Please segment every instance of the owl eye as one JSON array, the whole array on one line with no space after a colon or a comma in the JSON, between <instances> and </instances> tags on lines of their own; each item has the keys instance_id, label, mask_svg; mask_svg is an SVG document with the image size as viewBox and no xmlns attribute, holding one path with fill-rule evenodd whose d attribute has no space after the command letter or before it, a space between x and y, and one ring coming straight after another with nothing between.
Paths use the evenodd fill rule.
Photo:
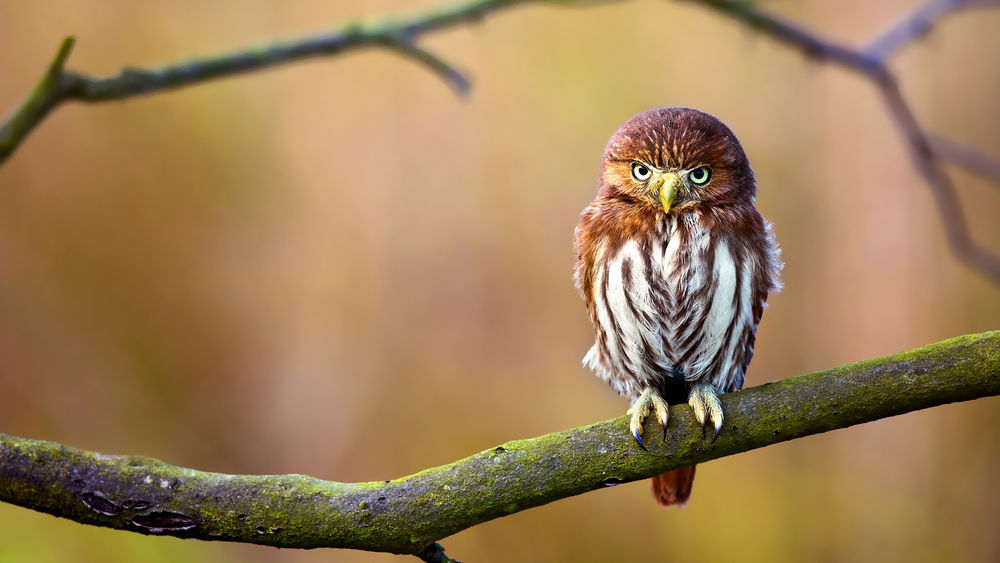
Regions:
<instances>
[{"instance_id":1,"label":"owl eye","mask_svg":"<svg viewBox=\"0 0 1000 563\"><path fill-rule=\"evenodd\" d=\"M638 181L643 182L647 180L651 177L652 173L649 167L640 162L633 162L631 169L633 178Z\"/></svg>"},{"instance_id":2,"label":"owl eye","mask_svg":"<svg viewBox=\"0 0 1000 563\"><path fill-rule=\"evenodd\" d=\"M706 184L709 180L711 176L711 169L707 166L702 166L690 171L688 175L689 180L696 186L701 186Z\"/></svg>"}]
</instances>

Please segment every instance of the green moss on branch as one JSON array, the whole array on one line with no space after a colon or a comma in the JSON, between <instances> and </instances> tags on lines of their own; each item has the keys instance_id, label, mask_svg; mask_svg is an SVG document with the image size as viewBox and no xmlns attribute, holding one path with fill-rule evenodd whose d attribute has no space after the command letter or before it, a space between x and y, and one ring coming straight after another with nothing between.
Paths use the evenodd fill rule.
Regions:
<instances>
[{"instance_id":1,"label":"green moss on branch","mask_svg":"<svg viewBox=\"0 0 1000 563\"><path fill-rule=\"evenodd\" d=\"M439 539L482 522L609 485L646 478L676 468L758 448L791 439L947 403L1000 394L1000 331L961 337L908 352L758 386L721 397L728 418L717 443L707 443L684 405L673 407L665 440L659 440L650 420L648 452L638 449L629 435L626 416L535 438L509 442L453 463L391 481L343 484L300 475L227 475L177 467L153 459L131 456L110 456L79 450L55 443L0 435L0 500L89 524L144 533L302 548L333 547L419 554Z\"/></svg>"}]
</instances>

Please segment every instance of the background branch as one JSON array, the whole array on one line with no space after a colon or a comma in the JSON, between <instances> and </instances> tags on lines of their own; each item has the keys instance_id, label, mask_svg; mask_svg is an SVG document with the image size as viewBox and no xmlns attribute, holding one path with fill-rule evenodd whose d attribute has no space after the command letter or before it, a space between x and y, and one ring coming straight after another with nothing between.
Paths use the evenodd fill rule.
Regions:
<instances>
[{"instance_id":1,"label":"background branch","mask_svg":"<svg viewBox=\"0 0 1000 563\"><path fill-rule=\"evenodd\" d=\"M411 17L397 20L385 19L369 23L352 23L327 33L260 46L255 46L217 56L200 58L150 69L126 68L116 75L105 78L92 78L82 74L63 70L74 43L73 37L65 39L55 59L37 87L0 127L0 166L6 161L26 137L51 111L64 102L72 100L92 103L126 99L140 95L171 90L215 79L264 69L313 57L330 56L364 47L385 47L413 58L439 75L459 94L467 93L470 84L463 74L442 59L417 45L416 41L422 35L464 23L476 21L502 9L530 2L540 3L546 0L472 0ZM578 2L550 0L546 3L567 5L599 3L592 0L583 0Z\"/></svg>"},{"instance_id":2,"label":"background branch","mask_svg":"<svg viewBox=\"0 0 1000 563\"><path fill-rule=\"evenodd\" d=\"M934 135L929 139L935 153L957 166L1000 185L1000 162L974 147L943 137Z\"/></svg>"},{"instance_id":3,"label":"background branch","mask_svg":"<svg viewBox=\"0 0 1000 563\"><path fill-rule=\"evenodd\" d=\"M667 435L661 441L652 419L647 421L648 452L639 449L629 435L626 416L536 438L509 442L453 463L391 481L343 484L300 475L226 475L176 467L150 458L94 454L54 443L0 435L0 500L85 523L143 533L303 548L335 547L417 554L430 561L440 549L434 541L482 522L592 490L649 477L673 469L801 437L947 403L1000 394L1000 331L957 338L904 353L754 387L721 397L728 418L717 443L707 443L686 405L673 406Z\"/></svg>"},{"instance_id":4,"label":"background branch","mask_svg":"<svg viewBox=\"0 0 1000 563\"><path fill-rule=\"evenodd\" d=\"M811 31L758 10L744 0L688 0L709 6L779 41L801 50L809 57L819 61L834 63L858 72L869 79L881 92L888 111L905 141L913 164L930 190L945 228L946 237L953 252L964 262L996 283L1000 283L1000 256L978 244L970 235L960 203L951 181L941 166L941 161L956 157L955 151L936 151L927 132L923 130L900 90L897 80L886 64L886 57L905 45L925 35L946 15L962 8L986 8L1000 5L998 0L927 0L876 37L866 49L858 50L822 37ZM980 161L986 157L980 153Z\"/></svg>"},{"instance_id":5,"label":"background branch","mask_svg":"<svg viewBox=\"0 0 1000 563\"><path fill-rule=\"evenodd\" d=\"M539 0L474 0L405 19L351 24L324 34L240 50L215 57L202 58L151 69L125 68L115 76L99 79L63 70L74 41L66 38L36 89L0 127L0 166L49 113L65 101L102 102L173 89L218 78L254 71L311 57L335 55L353 49L369 46L386 47L416 60L443 78L457 92L464 95L470 87L467 77L444 60L415 44L422 34L481 19L501 9ZM1000 0L926 0L880 33L863 49L855 49L822 37L812 31L762 12L744 0L688 0L714 9L807 54L811 58L844 66L864 75L880 90L889 112L906 143L913 164L932 193L951 248L958 258L996 283L1000 283L1000 256L977 243L969 234L964 213L952 183L940 164L950 160L968 168L970 151L954 151L954 145L932 142L930 134L924 131L900 91L898 82L885 63L888 56L925 35L946 15L964 9L997 7ZM978 152L975 159L976 171L990 170L986 177L995 181L1000 162ZM554 4L598 4L593 0L549 0Z\"/></svg>"}]
</instances>

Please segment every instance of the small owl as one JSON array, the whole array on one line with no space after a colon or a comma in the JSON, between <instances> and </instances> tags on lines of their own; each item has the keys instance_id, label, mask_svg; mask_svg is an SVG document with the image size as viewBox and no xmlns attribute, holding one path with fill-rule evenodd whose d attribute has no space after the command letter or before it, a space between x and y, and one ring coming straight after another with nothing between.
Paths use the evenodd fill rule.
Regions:
<instances>
[{"instance_id":1,"label":"small owl","mask_svg":"<svg viewBox=\"0 0 1000 563\"><path fill-rule=\"evenodd\" d=\"M630 430L641 448L643 420L653 412L665 430L669 403L688 402L703 429L710 420L716 438L724 421L718 394L740 389L754 350L755 336L769 293L779 290L781 262L771 226L755 207L756 191L754 176L741 145L729 128L713 116L686 107L644 111L624 123L611 138L604 153L597 196L582 214L575 232L576 284L585 299L596 342L583 359L584 364L630 400ZM653 478L653 495L661 505L682 504L689 498L695 469L692 465Z\"/></svg>"}]
</instances>

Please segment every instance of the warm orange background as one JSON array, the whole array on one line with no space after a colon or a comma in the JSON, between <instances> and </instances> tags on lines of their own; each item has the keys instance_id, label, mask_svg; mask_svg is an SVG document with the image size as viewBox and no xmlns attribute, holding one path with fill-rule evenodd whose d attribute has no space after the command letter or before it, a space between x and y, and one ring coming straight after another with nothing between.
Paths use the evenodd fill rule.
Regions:
<instances>
[{"instance_id":1,"label":"warm orange background","mask_svg":"<svg viewBox=\"0 0 1000 563\"><path fill-rule=\"evenodd\" d=\"M369 50L119 103L60 107L0 170L0 431L108 453L141 454L200 469L238 473L301 473L345 481L393 478L460 458L510 439L529 437L623 414L627 404L579 365L592 335L573 284L571 234L579 212L593 196L600 155L607 138L629 115L654 106L691 105L718 115L740 136L760 179L760 208L775 223L786 261L784 292L772 299L761 328L749 386L999 326L1000 289L958 263L948 250L928 190L917 177L872 85L838 68L815 66L796 53L696 5L643 1L581 10L528 5L429 38L423 43L472 74L475 91L462 101L429 71L391 53ZM529 560L828 561L994 561L1000 558L999 400L990 399L913 414L730 457L701 466L691 503L680 511L655 507L645 482L594 492L475 527L443 542L450 555L472 562ZM0 3L0 112L12 107L31 89L65 34L78 37L69 68L98 75L319 31L356 17L409 13L437 5L439 0L358 2L184 1L168 3L53 1ZM955 16L892 60L921 120L941 132L1000 156L1000 13L978 12ZM395 556L348 551L299 551L149 537L79 525L16 507L0 504L0 561L395 561ZM859 45L910 6L910 2L814 2L769 4L769 9ZM998 187L953 169L975 236L1000 251Z\"/></svg>"}]
</instances>

